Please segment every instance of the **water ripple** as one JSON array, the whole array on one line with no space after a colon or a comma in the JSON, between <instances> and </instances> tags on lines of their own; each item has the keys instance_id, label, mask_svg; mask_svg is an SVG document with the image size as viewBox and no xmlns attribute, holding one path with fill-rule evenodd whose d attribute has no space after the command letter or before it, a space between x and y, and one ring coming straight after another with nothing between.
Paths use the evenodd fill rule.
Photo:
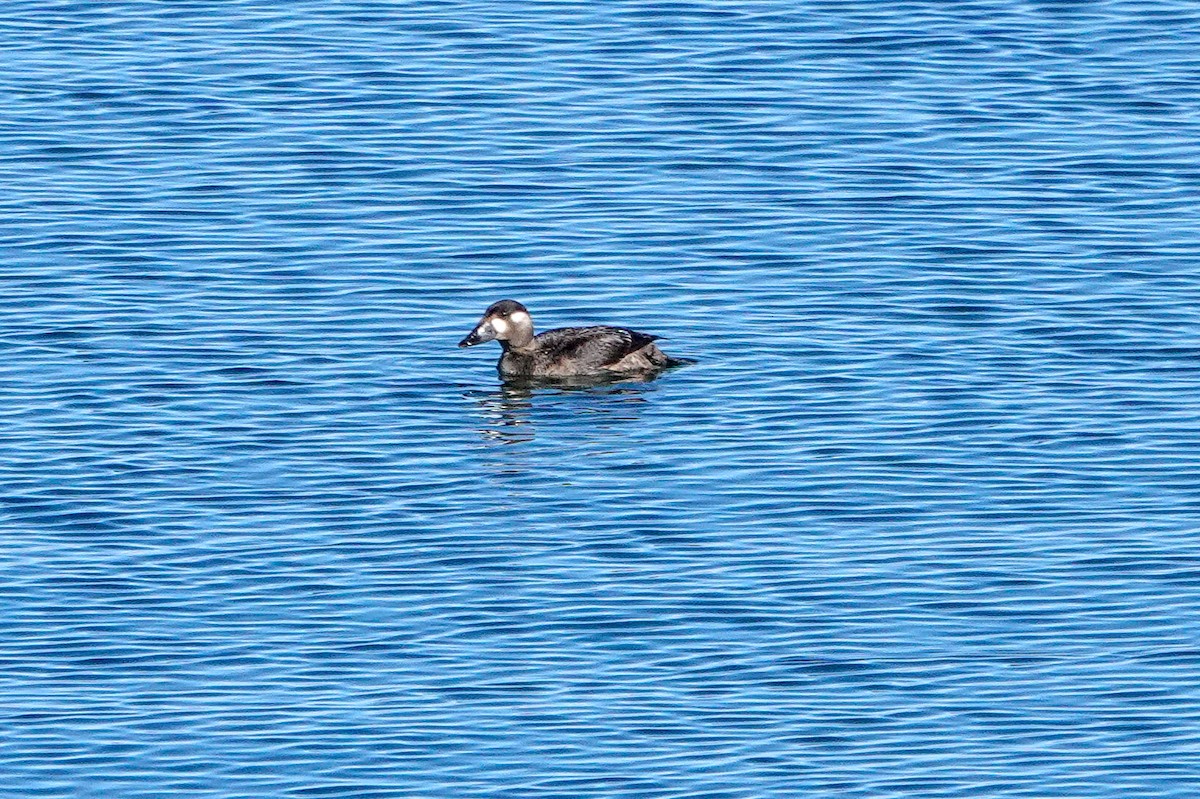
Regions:
<instances>
[{"instance_id":1,"label":"water ripple","mask_svg":"<svg viewBox=\"0 0 1200 799\"><path fill-rule=\"evenodd\" d=\"M1 699L0 776L12 797L428 797L1190 797L1196 793L1200 582L1197 227L1197 9L1181 2L884 4L684 3L236 3L41 4L0 13L8 69L1 77L0 349ZM697 362L655 380L576 389L500 385L490 353L452 347L487 304L506 295L526 301L540 327L617 322L666 336L665 349Z\"/></svg>"}]
</instances>

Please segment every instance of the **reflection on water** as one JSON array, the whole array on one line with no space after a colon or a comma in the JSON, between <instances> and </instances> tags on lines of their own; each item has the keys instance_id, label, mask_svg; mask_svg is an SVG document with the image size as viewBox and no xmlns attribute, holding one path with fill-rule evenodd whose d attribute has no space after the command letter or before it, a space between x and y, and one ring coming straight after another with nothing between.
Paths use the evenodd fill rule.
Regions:
<instances>
[{"instance_id":1,"label":"reflection on water","mask_svg":"<svg viewBox=\"0 0 1200 799\"><path fill-rule=\"evenodd\" d=\"M527 379L505 381L492 390L470 390L463 397L473 401L485 425L479 431L485 440L509 444L528 442L534 440L538 424L585 424L592 429L601 429L638 420L647 403L646 394L656 389L653 384L658 374L620 380L596 377L581 377L551 381Z\"/></svg>"},{"instance_id":2,"label":"reflection on water","mask_svg":"<svg viewBox=\"0 0 1200 799\"><path fill-rule=\"evenodd\" d=\"M480 433L486 440L496 440L502 443L519 443L533 440L535 435L531 420L532 402L532 391L524 388L516 388L503 384L495 391L469 391L464 396L468 399L473 400L484 422L484 427L480 429Z\"/></svg>"}]
</instances>

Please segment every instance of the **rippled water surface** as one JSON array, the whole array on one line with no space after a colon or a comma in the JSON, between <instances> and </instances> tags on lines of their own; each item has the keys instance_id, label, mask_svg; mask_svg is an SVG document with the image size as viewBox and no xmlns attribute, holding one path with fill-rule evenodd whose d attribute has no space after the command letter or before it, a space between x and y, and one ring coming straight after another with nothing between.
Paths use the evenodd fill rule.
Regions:
<instances>
[{"instance_id":1,"label":"rippled water surface","mask_svg":"<svg viewBox=\"0 0 1200 799\"><path fill-rule=\"evenodd\" d=\"M1196 797L1200 782L1200 8L1194 2L468 2L13 2L0 7L0 314L0 499L0 792L6 797ZM455 349L486 305L505 296L525 301L540 327L615 322L664 336L666 351L698 362L654 380L567 389L502 386L493 370L498 348Z\"/></svg>"}]
</instances>

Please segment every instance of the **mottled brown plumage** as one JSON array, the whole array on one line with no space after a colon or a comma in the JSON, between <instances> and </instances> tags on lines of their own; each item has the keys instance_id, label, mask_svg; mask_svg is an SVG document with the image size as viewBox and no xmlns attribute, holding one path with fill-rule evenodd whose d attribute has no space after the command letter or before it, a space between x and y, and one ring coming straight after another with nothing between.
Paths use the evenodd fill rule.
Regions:
<instances>
[{"instance_id":1,"label":"mottled brown plumage","mask_svg":"<svg viewBox=\"0 0 1200 799\"><path fill-rule=\"evenodd\" d=\"M663 353L654 342L659 337L620 327L602 326L558 328L535 336L531 319L526 308L514 300L503 300L490 306L472 332L459 343L459 347L470 347L496 338L504 349L497 367L503 378L563 378L589 376L649 374L681 363Z\"/></svg>"}]
</instances>

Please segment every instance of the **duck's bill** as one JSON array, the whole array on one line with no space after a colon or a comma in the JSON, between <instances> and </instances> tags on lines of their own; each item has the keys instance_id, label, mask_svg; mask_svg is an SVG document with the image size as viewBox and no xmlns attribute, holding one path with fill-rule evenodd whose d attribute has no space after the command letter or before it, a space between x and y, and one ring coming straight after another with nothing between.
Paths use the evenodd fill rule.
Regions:
<instances>
[{"instance_id":1,"label":"duck's bill","mask_svg":"<svg viewBox=\"0 0 1200 799\"><path fill-rule=\"evenodd\" d=\"M464 348L473 346L487 342L495 339L495 333L490 324L486 323L481 323L457 344L459 348Z\"/></svg>"}]
</instances>

